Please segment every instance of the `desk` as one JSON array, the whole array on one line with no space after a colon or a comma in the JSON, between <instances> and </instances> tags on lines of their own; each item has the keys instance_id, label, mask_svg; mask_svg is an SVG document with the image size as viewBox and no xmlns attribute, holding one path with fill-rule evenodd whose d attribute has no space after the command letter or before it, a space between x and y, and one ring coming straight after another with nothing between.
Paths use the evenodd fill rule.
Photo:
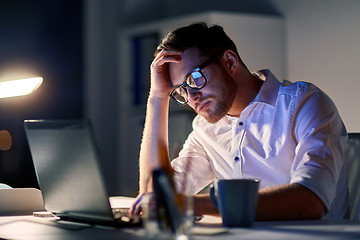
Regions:
<instances>
[{"instance_id":1,"label":"desk","mask_svg":"<svg viewBox=\"0 0 360 240\"><path fill-rule=\"evenodd\" d=\"M250 228L231 228L222 233L213 235L203 235L193 234L193 240L221 239L223 240L242 239L274 239L278 240L283 239L289 240L304 239L309 239L313 240L320 239L360 239L360 222L342 221L337 222L324 220L311 220L307 221L294 221L272 222L257 222ZM118 229L99 227L90 227L79 224L57 223L50 219L45 219L29 216L11 216L7 217L0 217L0 238L11 239L44 239L48 240L57 239L133 239L144 239L144 230L140 228L128 228ZM219 219L205 217L201 222L196 225L197 230L206 228L210 228L219 230L222 228Z\"/></svg>"},{"instance_id":2,"label":"desk","mask_svg":"<svg viewBox=\"0 0 360 240\"><path fill-rule=\"evenodd\" d=\"M274 239L279 240L284 239L288 240L307 239L315 240L320 239L360 239L360 222L353 222L345 220L336 222L324 220L310 220L308 221L293 221L271 222L257 222L250 228L236 228L226 229L226 232L212 235L202 235L194 234L192 239L197 240L219 239L223 240L244 239L256 239L267 240ZM56 240L65 239L69 240L78 239L135 239L144 239L144 230L141 228L127 228L117 229L101 227L89 227L82 225L76 225L65 223L56 223L50 219L45 219L29 216L4 216L0 218L0 238L9 239L23 239ZM206 228L221 229L220 221L205 217L201 222L196 225L197 230Z\"/></svg>"}]
</instances>

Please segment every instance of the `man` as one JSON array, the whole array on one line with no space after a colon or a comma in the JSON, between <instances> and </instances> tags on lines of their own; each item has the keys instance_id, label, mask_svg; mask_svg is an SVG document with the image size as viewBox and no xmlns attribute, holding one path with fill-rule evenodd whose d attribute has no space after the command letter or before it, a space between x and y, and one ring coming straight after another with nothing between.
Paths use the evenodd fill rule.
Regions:
<instances>
[{"instance_id":1,"label":"man","mask_svg":"<svg viewBox=\"0 0 360 240\"><path fill-rule=\"evenodd\" d=\"M347 138L346 130L334 104L328 96L312 84L303 82L292 83L288 81L279 82L269 70L264 70L251 74L241 59L234 44L223 31L222 27L215 25L210 27L203 23L197 23L175 30L167 35L157 49L151 67L151 87L148 100L146 121L140 154L140 195L146 191L147 183L152 170L157 168L170 169L170 163L168 157L168 122L169 94L177 103L190 105L198 115L193 122L193 129L177 158L172 161L171 166L174 170L177 188L180 192L186 189L195 194L215 179L242 178L256 178L261 180L256 216L257 220L314 219L326 217L333 218L343 218L347 207L347 187L345 170L342 166ZM209 195L194 195L195 214L219 214L209 199ZM185 187L181 179L185 174L188 180ZM137 212L136 203L131 211Z\"/></svg>"}]
</instances>

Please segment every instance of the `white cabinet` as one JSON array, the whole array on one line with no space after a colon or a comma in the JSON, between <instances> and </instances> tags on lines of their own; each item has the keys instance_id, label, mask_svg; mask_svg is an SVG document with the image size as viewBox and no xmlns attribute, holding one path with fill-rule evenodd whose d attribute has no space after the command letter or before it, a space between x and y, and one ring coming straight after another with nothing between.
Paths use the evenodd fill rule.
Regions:
<instances>
[{"instance_id":1,"label":"white cabinet","mask_svg":"<svg viewBox=\"0 0 360 240\"><path fill-rule=\"evenodd\" d=\"M120 142L118 158L120 162L120 185L122 194L136 194L138 185L138 158L145 115L145 107L148 94L150 72L149 67L153 57L153 53L161 39L170 31L178 27L201 21L210 24L218 24L224 27L225 32L233 39L243 60L251 71L268 68L281 80L284 76L284 37L283 22L281 18L272 16L241 14L218 12L207 12L202 14L198 14L152 22L130 27L121 32L119 36L119 55L120 59L119 74L119 100L118 107L119 125L118 129ZM169 116L169 128L170 154L174 156L191 130L191 124L194 114L188 107L177 106L172 100Z\"/></svg>"}]
</instances>

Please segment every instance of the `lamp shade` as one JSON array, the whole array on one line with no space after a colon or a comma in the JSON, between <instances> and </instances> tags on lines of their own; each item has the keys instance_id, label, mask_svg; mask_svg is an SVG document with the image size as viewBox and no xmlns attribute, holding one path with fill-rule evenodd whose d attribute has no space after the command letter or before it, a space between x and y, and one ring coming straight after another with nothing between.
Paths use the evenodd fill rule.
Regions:
<instances>
[{"instance_id":1,"label":"lamp shade","mask_svg":"<svg viewBox=\"0 0 360 240\"><path fill-rule=\"evenodd\" d=\"M26 95L31 93L37 89L42 83L44 78L40 77L33 77L31 78L20 79L14 80L4 81L0 82L0 98L4 98L20 96Z\"/></svg>"}]
</instances>

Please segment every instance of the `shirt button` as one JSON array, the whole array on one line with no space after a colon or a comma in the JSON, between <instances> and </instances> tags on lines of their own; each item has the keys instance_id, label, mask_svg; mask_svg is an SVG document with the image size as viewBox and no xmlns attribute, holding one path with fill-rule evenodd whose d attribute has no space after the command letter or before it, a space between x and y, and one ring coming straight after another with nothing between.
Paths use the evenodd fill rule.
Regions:
<instances>
[{"instance_id":1,"label":"shirt button","mask_svg":"<svg viewBox=\"0 0 360 240\"><path fill-rule=\"evenodd\" d=\"M239 126L243 126L245 124L243 122L239 122Z\"/></svg>"},{"instance_id":2,"label":"shirt button","mask_svg":"<svg viewBox=\"0 0 360 240\"><path fill-rule=\"evenodd\" d=\"M239 161L239 157L237 155L234 159L234 161Z\"/></svg>"}]
</instances>

